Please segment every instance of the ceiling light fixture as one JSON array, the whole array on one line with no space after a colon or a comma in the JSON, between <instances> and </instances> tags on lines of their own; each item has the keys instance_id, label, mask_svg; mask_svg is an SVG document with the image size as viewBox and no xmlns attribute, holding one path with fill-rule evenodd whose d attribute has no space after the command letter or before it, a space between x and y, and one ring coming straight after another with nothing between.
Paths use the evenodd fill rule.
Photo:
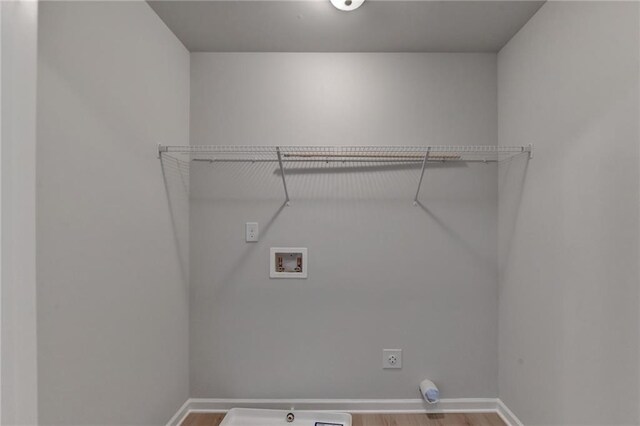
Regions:
<instances>
[{"instance_id":1,"label":"ceiling light fixture","mask_svg":"<svg viewBox=\"0 0 640 426\"><path fill-rule=\"evenodd\" d=\"M333 5L334 6L338 9L344 11L352 11L360 7L364 2L364 0L330 0Z\"/></svg>"}]
</instances>

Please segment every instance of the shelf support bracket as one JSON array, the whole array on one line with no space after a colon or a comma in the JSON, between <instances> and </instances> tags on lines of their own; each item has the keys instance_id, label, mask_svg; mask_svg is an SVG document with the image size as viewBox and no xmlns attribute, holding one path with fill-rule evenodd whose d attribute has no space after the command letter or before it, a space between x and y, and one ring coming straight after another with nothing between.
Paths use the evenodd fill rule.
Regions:
<instances>
[{"instance_id":1,"label":"shelf support bracket","mask_svg":"<svg viewBox=\"0 0 640 426\"><path fill-rule=\"evenodd\" d=\"M528 145L525 149L529 154L529 159L533 159L533 146L532 144L528 144Z\"/></svg>"},{"instance_id":2,"label":"shelf support bracket","mask_svg":"<svg viewBox=\"0 0 640 426\"><path fill-rule=\"evenodd\" d=\"M421 172L420 176L416 193L414 198L413 205L416 206L418 205L418 198L425 171L427 161L428 161L430 151L430 147L427 147L427 150L424 157L422 164Z\"/></svg>"},{"instance_id":3,"label":"shelf support bracket","mask_svg":"<svg viewBox=\"0 0 640 426\"><path fill-rule=\"evenodd\" d=\"M290 201L287 187L285 175L285 171L283 165L280 149L279 147L276 147L276 151L282 179L284 189L286 200L286 205L288 206L290 205Z\"/></svg>"}]
</instances>

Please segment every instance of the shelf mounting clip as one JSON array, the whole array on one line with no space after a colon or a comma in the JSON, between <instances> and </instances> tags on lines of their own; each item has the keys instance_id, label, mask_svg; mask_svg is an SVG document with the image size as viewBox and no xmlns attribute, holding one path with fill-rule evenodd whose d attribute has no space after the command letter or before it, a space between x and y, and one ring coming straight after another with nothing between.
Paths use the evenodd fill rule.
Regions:
<instances>
[{"instance_id":1,"label":"shelf mounting clip","mask_svg":"<svg viewBox=\"0 0 640 426\"><path fill-rule=\"evenodd\" d=\"M160 159L163 152L167 152L168 150L167 146L163 146L162 144L158 144L157 147L158 148L157 155L158 153L157 158Z\"/></svg>"},{"instance_id":2,"label":"shelf mounting clip","mask_svg":"<svg viewBox=\"0 0 640 426\"><path fill-rule=\"evenodd\" d=\"M525 151L528 152L529 158L529 159L533 159L533 144L529 144L525 147Z\"/></svg>"}]
</instances>

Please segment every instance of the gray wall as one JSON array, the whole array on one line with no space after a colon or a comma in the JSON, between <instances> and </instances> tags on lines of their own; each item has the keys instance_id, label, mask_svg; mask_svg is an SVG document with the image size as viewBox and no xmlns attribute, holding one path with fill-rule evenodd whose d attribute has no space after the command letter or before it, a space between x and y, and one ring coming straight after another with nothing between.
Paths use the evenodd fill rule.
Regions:
<instances>
[{"instance_id":1,"label":"gray wall","mask_svg":"<svg viewBox=\"0 0 640 426\"><path fill-rule=\"evenodd\" d=\"M284 208L281 182L273 164L233 165L193 163L191 169L191 393L193 397L260 398L419 398L418 381L429 376L441 386L443 397L496 397L497 393L497 166L479 164L460 167L429 166L421 196L423 207L411 206L420 170L414 168L342 167L329 171L321 164L288 170L292 205ZM496 58L494 54L227 54L196 53L191 55L191 144L313 144L358 145L495 144L497 139ZM270 246L301 246L309 248L309 278L305 280L269 280L268 255ZM403 348L403 370L382 370L382 348ZM260 222L261 242L244 243L244 222Z\"/></svg>"},{"instance_id":2,"label":"gray wall","mask_svg":"<svg viewBox=\"0 0 640 426\"><path fill-rule=\"evenodd\" d=\"M188 144L189 54L145 2L42 2L40 6L37 139L37 258L39 415L42 424L164 424L188 397L188 282L180 262L175 225L187 227L186 208L170 210L161 166L154 153L156 144ZM182 211L183 217L172 217L171 212Z\"/></svg>"},{"instance_id":3,"label":"gray wall","mask_svg":"<svg viewBox=\"0 0 640 426\"><path fill-rule=\"evenodd\" d=\"M638 74L639 59L638 2L548 2L498 55L499 119L499 144L508 145L535 143L535 159L527 166L523 159L500 166L500 397L526 425L555 424L639 424L638 353L639 319L638 290L639 183Z\"/></svg>"},{"instance_id":4,"label":"gray wall","mask_svg":"<svg viewBox=\"0 0 640 426\"><path fill-rule=\"evenodd\" d=\"M0 2L1 50L1 132L2 232L1 255L1 344L1 424L37 424L37 362L36 313L36 174L35 170L36 154L36 90L38 2Z\"/></svg>"}]
</instances>

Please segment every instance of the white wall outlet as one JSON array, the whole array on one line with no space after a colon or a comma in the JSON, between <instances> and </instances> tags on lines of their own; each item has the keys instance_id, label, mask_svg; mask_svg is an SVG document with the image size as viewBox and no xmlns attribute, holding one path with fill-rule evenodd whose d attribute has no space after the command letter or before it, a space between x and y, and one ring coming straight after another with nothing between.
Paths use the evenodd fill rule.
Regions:
<instances>
[{"instance_id":1,"label":"white wall outlet","mask_svg":"<svg viewBox=\"0 0 640 426\"><path fill-rule=\"evenodd\" d=\"M402 368L402 349L383 349L383 369L398 369Z\"/></svg>"},{"instance_id":2,"label":"white wall outlet","mask_svg":"<svg viewBox=\"0 0 640 426\"><path fill-rule=\"evenodd\" d=\"M246 225L246 230L245 234L246 242L257 242L259 238L259 232L258 223L256 222L247 222Z\"/></svg>"}]
</instances>

